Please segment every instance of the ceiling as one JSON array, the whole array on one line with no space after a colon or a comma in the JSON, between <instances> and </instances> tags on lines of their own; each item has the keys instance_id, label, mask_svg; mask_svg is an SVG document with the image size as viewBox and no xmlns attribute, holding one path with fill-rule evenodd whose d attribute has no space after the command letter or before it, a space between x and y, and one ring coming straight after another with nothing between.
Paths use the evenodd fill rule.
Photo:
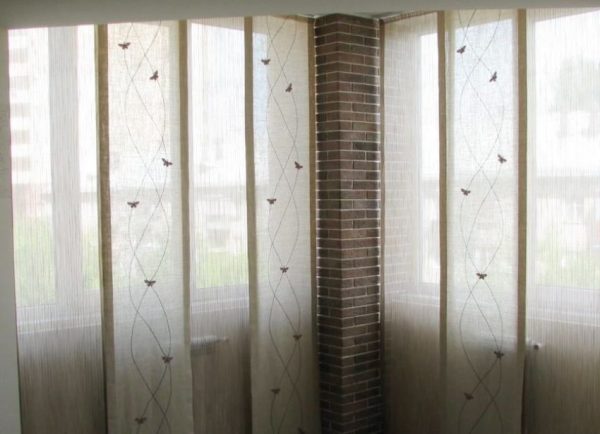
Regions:
<instances>
[{"instance_id":1,"label":"ceiling","mask_svg":"<svg viewBox=\"0 0 600 434\"><path fill-rule=\"evenodd\" d=\"M163 19L177 19L222 16L278 15L297 14L314 16L338 12L342 13L375 17L383 17L396 14L401 11L430 10L467 8L496 8L551 7L600 6L600 0L399 0L0 0L0 26L9 28L60 25L152 20Z\"/></svg>"}]
</instances>

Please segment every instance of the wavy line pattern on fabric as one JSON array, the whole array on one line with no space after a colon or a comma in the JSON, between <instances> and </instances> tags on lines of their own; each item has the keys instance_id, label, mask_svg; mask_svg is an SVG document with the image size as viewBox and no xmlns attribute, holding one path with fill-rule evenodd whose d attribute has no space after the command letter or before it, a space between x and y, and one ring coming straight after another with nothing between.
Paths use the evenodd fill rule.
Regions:
<instances>
[{"instance_id":1,"label":"wavy line pattern on fabric","mask_svg":"<svg viewBox=\"0 0 600 434\"><path fill-rule=\"evenodd\" d=\"M132 320L129 344L131 361L146 392L146 396L140 396L139 410L131 422L131 432L172 433L168 414L171 403L173 389L171 368L172 354L172 335L169 317L160 293L162 283L156 279L166 258L170 237L169 216L163 202L167 183L168 171L173 164L170 160L165 142L167 123L166 103L161 80L162 72L152 62L149 54L155 45L163 27L160 22L156 25L150 41L145 42L138 30L139 24L131 23L122 42L112 48L122 50L124 68L128 77L123 99L122 116L125 121L128 142L142 166L144 172L138 184L135 194L127 204L129 208L127 231L131 256L128 268L127 285L131 305L135 312ZM136 334L141 327L151 335L160 356L150 365L135 354ZM143 242L147 242L150 236L149 230L156 218L161 220L165 237L160 246L152 246L152 252L160 258L155 264L147 265L144 260ZM154 136L154 140L141 140L132 131L130 114L134 105L139 105ZM154 83L153 88L161 102L159 114L152 112L145 101L145 88L141 90L140 83L148 80ZM154 203L141 202L142 193L147 189L153 191ZM160 338L155 329L156 320L167 330L167 338ZM134 219L144 218L141 232L136 234L132 227ZM142 274L143 281L132 281L134 274ZM157 369L160 373L158 379L151 380ZM154 311L159 306L160 314L158 319ZM159 418L149 417L157 410Z\"/></svg>"},{"instance_id":2,"label":"wavy line pattern on fabric","mask_svg":"<svg viewBox=\"0 0 600 434\"><path fill-rule=\"evenodd\" d=\"M468 367L475 379L475 383L464 387L464 401L459 411L457 430L458 434L480 432L483 419L493 414L498 433L504 433L503 415L497 401L503 385L502 368L504 353L504 325L503 314L488 275L494 272L494 263L502 244L505 231L505 222L501 199L495 189L502 167L507 161L502 155L502 142L501 138L505 120L505 108L502 87L502 79L494 68L483 59L495 41L501 21L501 11L498 11L497 19L487 40L475 40L480 34L473 25L478 11L472 11L465 21L462 11L457 13L460 29L456 53L464 81L459 91L458 112L458 133L476 169L471 175L468 181L460 190L462 197L459 211L460 237L463 247L463 278L468 294L462 306L459 319L459 332L461 349ZM481 368L474 358L480 356L466 345L465 335L469 326L466 316L467 311L476 312L484 326L484 330L493 344L493 350L489 354L487 367ZM489 211L489 207L496 207L497 241L486 261L476 260L478 246L474 245L474 232L482 217L483 210ZM466 125L465 101L467 92L471 93L493 130L487 142L476 142L468 136L473 127ZM499 116L495 114L482 94L482 86L492 86L500 106ZM476 211L469 225L465 209L466 203L475 200L480 200L474 206ZM492 318L483 305L491 299L497 318ZM492 173L488 173L490 164L496 167ZM483 189L476 197L471 192ZM485 147L482 159L479 151ZM480 80L483 75L489 77L484 81ZM471 63L465 61L469 56ZM479 400L485 400L483 406ZM473 405L477 400L480 405Z\"/></svg>"},{"instance_id":3,"label":"wavy line pattern on fabric","mask_svg":"<svg viewBox=\"0 0 600 434\"><path fill-rule=\"evenodd\" d=\"M269 338L281 370L277 381L271 386L270 425L272 434L284 432L287 427L295 425L298 433L303 433L304 419L302 397L298 386L302 371L302 310L293 279L287 271L294 268L294 258L299 238L299 211L295 196L298 179L303 173L303 162L299 161L298 149L299 125L298 109L289 61L297 42L298 24L296 20L264 17L267 42L266 58L261 59L262 66L268 69L267 76L268 91L266 113L275 115L268 120L266 131L269 153L269 160L273 162L271 175L275 181L271 185L268 199L268 230L269 248L267 262L268 284L271 296L268 318ZM283 316L288 337L284 343L277 339L277 328L283 325L273 317L277 313ZM270 132L271 128L283 130L286 143L277 143ZM291 245L286 246L287 254L281 248L291 240ZM296 413L298 420L290 420Z\"/></svg>"}]
</instances>

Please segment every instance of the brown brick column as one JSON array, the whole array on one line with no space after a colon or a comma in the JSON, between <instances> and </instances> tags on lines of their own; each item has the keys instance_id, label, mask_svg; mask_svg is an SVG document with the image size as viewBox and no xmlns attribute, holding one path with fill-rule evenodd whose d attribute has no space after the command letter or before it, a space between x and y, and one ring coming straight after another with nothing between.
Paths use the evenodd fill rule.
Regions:
<instances>
[{"instance_id":1,"label":"brown brick column","mask_svg":"<svg viewBox=\"0 0 600 434\"><path fill-rule=\"evenodd\" d=\"M336 14L318 18L315 23L316 66L318 205L317 241L318 315L321 401L323 433L382 433L382 399L380 337L380 114L379 64L380 46L378 21Z\"/></svg>"}]
</instances>

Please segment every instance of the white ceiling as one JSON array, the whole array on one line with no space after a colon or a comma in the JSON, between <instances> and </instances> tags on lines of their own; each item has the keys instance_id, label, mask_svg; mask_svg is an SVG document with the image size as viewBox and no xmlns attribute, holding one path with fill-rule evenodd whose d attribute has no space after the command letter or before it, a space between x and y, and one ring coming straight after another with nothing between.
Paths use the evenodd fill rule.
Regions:
<instances>
[{"instance_id":1,"label":"white ceiling","mask_svg":"<svg viewBox=\"0 0 600 434\"><path fill-rule=\"evenodd\" d=\"M401 11L452 9L465 8L498 8L549 7L600 6L600 0L422 0L0 0L0 26L11 28L86 23L97 23L167 19L176 19L219 16L244 16L269 14L278 15L290 14L321 15L336 12L377 17L391 15Z\"/></svg>"}]
</instances>

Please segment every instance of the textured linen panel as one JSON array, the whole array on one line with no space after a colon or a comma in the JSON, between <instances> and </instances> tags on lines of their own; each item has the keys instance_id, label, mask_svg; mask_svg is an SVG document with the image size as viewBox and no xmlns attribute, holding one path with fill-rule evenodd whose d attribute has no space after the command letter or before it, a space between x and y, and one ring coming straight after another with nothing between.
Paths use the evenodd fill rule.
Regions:
<instances>
[{"instance_id":1,"label":"textured linen panel","mask_svg":"<svg viewBox=\"0 0 600 434\"><path fill-rule=\"evenodd\" d=\"M191 158L190 162L192 206L192 306L191 329L195 433L244 433L250 430L250 376L248 298L245 147L244 18L220 18L191 21L189 25Z\"/></svg>"},{"instance_id":2,"label":"textured linen panel","mask_svg":"<svg viewBox=\"0 0 600 434\"><path fill-rule=\"evenodd\" d=\"M528 246L527 331L528 343L525 417L527 432L531 434L595 433L600 425L600 313L600 45L600 11L587 9L528 10L528 78L529 184Z\"/></svg>"},{"instance_id":3,"label":"textured linen panel","mask_svg":"<svg viewBox=\"0 0 600 434\"><path fill-rule=\"evenodd\" d=\"M293 18L258 17L253 19L254 141L256 238L255 249L248 254L255 255L257 264L257 288L251 288L251 333L253 433L319 433L319 421L316 355L314 348L311 278L309 163L309 108L308 51L308 23Z\"/></svg>"},{"instance_id":4,"label":"textured linen panel","mask_svg":"<svg viewBox=\"0 0 600 434\"><path fill-rule=\"evenodd\" d=\"M447 48L447 190L448 269L446 343L446 409L445 432L452 433L510 434L521 432L522 356L519 352L517 262L518 139L517 34L516 11L449 11L446 22Z\"/></svg>"},{"instance_id":5,"label":"textured linen panel","mask_svg":"<svg viewBox=\"0 0 600 434\"><path fill-rule=\"evenodd\" d=\"M178 22L157 22L153 23L117 24L108 26L108 70L111 234L112 240L112 305L104 308L112 310L114 342L107 342L109 431L115 433L192 433L192 387L189 338L189 299L183 277L184 271L182 241L182 197L181 168L189 162L180 160L179 65Z\"/></svg>"},{"instance_id":6,"label":"textured linen panel","mask_svg":"<svg viewBox=\"0 0 600 434\"><path fill-rule=\"evenodd\" d=\"M0 378L0 413L4 415L0 421L0 432L8 432L21 433L18 364L16 306L15 291L5 290L0 293L0 339L3 343L3 350L0 354L0 370L3 374ZM13 217L12 213L10 143L9 94L9 34L6 28L0 27L0 245L7 246L13 246ZM0 288L14 288L14 257L9 255L0 265Z\"/></svg>"},{"instance_id":7,"label":"textured linen panel","mask_svg":"<svg viewBox=\"0 0 600 434\"><path fill-rule=\"evenodd\" d=\"M96 109L95 88L94 28L90 26L9 31L9 56L10 78L14 247L22 420L23 433L104 433L105 427L98 242Z\"/></svg>"},{"instance_id":8,"label":"textured linen panel","mask_svg":"<svg viewBox=\"0 0 600 434\"><path fill-rule=\"evenodd\" d=\"M390 432L439 434L441 410L439 374L439 176L437 14L431 14L399 20L385 25L384 80L384 190L385 194L384 219L385 241L384 245L385 335L385 374L387 426Z\"/></svg>"}]
</instances>

